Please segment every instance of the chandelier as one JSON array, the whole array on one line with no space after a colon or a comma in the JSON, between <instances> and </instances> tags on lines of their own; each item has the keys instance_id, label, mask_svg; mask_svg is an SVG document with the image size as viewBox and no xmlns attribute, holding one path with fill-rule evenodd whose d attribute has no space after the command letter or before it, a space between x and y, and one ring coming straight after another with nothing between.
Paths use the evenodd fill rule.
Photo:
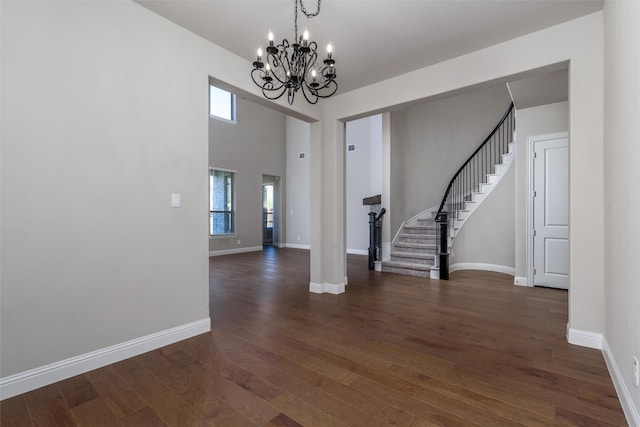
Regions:
<instances>
[{"instance_id":1,"label":"chandelier","mask_svg":"<svg viewBox=\"0 0 640 427\"><path fill-rule=\"evenodd\" d=\"M318 64L317 42L309 40L309 34L306 28L302 35L298 36L298 1L300 2L300 9L308 19L320 13L320 0L318 0L316 13L309 13L303 4L302 0L295 0L294 27L294 38L291 44L285 38L279 45L274 45L274 38L273 33L269 31L265 57L263 62L263 52L261 47L257 52L257 60L253 62L251 76L255 84L260 87L264 96L268 99L275 100L287 94L288 103L292 106L296 92L300 90L309 103L316 104L319 98L326 98L332 96L337 90L335 61L332 57L332 45L328 44L326 58Z\"/></svg>"}]
</instances>

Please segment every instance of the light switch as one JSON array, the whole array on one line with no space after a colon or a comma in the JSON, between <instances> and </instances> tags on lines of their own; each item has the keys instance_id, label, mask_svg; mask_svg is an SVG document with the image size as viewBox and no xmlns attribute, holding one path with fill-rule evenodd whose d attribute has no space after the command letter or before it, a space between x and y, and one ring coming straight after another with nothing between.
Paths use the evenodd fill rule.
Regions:
<instances>
[{"instance_id":1,"label":"light switch","mask_svg":"<svg viewBox=\"0 0 640 427\"><path fill-rule=\"evenodd\" d=\"M174 207L181 207L181 198L179 193L173 193L171 196L171 206Z\"/></svg>"}]
</instances>

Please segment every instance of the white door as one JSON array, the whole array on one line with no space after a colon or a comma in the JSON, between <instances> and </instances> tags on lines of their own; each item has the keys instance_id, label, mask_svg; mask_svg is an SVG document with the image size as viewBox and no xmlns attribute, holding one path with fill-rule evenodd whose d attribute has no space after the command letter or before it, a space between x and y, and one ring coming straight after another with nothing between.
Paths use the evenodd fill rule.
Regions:
<instances>
[{"instance_id":1,"label":"white door","mask_svg":"<svg viewBox=\"0 0 640 427\"><path fill-rule=\"evenodd\" d=\"M568 137L559 137L551 139L541 139L534 142L534 205L533 214L534 236L533 240L534 266L533 285L538 286L544 286L565 289L569 287L569 177L568 168L569 162Z\"/></svg>"}]
</instances>

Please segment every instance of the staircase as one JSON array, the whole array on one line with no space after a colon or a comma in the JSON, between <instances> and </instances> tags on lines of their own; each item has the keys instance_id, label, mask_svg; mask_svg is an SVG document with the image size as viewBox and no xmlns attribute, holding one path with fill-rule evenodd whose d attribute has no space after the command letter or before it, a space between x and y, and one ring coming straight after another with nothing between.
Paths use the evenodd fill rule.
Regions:
<instances>
[{"instance_id":1,"label":"staircase","mask_svg":"<svg viewBox=\"0 0 640 427\"><path fill-rule=\"evenodd\" d=\"M382 262L382 271L415 276L437 278L448 279L448 259L455 237L467 220L480 205L497 186L510 167L515 157L514 148L515 117L512 103L497 126L453 177L439 207L431 208L403 224L392 244L390 259ZM440 225L446 229L446 240L440 241Z\"/></svg>"},{"instance_id":2,"label":"staircase","mask_svg":"<svg viewBox=\"0 0 640 427\"><path fill-rule=\"evenodd\" d=\"M392 246L390 260L382 262L382 271L394 273L424 277L430 277L430 271L435 265L437 253L437 225L432 217L428 217L415 219L415 224L411 225L407 224L403 225L401 230Z\"/></svg>"}]
</instances>

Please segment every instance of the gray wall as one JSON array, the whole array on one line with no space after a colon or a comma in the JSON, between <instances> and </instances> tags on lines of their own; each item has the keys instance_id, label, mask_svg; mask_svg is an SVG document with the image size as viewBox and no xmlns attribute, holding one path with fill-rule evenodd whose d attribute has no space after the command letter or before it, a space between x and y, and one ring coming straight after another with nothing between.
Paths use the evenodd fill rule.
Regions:
<instances>
[{"instance_id":1,"label":"gray wall","mask_svg":"<svg viewBox=\"0 0 640 427\"><path fill-rule=\"evenodd\" d=\"M452 176L466 159L493 129L511 102L509 94L505 84L482 90L471 92L391 112L391 202L388 210L391 215L391 236L395 235L402 222L427 209L439 204L449 182Z\"/></svg>"},{"instance_id":2,"label":"gray wall","mask_svg":"<svg viewBox=\"0 0 640 427\"><path fill-rule=\"evenodd\" d=\"M619 396L635 406L635 422L630 419L631 407L626 408L630 425L638 424L640 408L640 389L633 384L632 357L640 358L640 311L637 306L640 301L640 265L639 261L640 247L640 131L640 2L616 2L606 1L604 8L605 36L605 101L604 108L605 126L604 130L605 146L604 152L605 216L605 249L606 323L604 347L613 363L618 367L619 377L614 378Z\"/></svg>"},{"instance_id":3,"label":"gray wall","mask_svg":"<svg viewBox=\"0 0 640 427\"><path fill-rule=\"evenodd\" d=\"M492 267L499 271L512 272L515 266L515 255L514 251L515 237L515 168L513 164L497 186L478 207L460 230L454 241L453 249L450 260L450 264L453 268L455 263L475 263L488 264L505 268Z\"/></svg>"},{"instance_id":4,"label":"gray wall","mask_svg":"<svg viewBox=\"0 0 640 427\"><path fill-rule=\"evenodd\" d=\"M262 186L263 174L280 177L280 192L286 191L284 182L286 159L286 116L274 110L237 97L237 123L231 123L213 118L209 118L209 166L236 170L236 236L210 238L209 251L233 250L247 248L257 248L262 246ZM281 223L279 229L284 231L287 227ZM280 235L281 241L286 241L286 236Z\"/></svg>"},{"instance_id":5,"label":"gray wall","mask_svg":"<svg viewBox=\"0 0 640 427\"><path fill-rule=\"evenodd\" d=\"M371 208L362 204L364 198L380 194L382 190L381 159L382 137L382 115L375 115L346 123L345 148L346 198L345 202L346 218L347 252L361 254L367 254L369 243L369 235L368 214ZM348 145L355 145L355 151L348 151Z\"/></svg>"},{"instance_id":6,"label":"gray wall","mask_svg":"<svg viewBox=\"0 0 640 427\"><path fill-rule=\"evenodd\" d=\"M521 277L523 281L526 277L526 253L527 235L526 212L526 199L528 195L526 163L527 159L528 141L529 137L568 131L569 126L568 117L568 101L517 110L516 125L517 140L515 165L516 173L515 204L515 276Z\"/></svg>"},{"instance_id":7,"label":"gray wall","mask_svg":"<svg viewBox=\"0 0 640 427\"><path fill-rule=\"evenodd\" d=\"M286 239L286 247L309 249L310 239L310 124L292 117L286 116L286 213ZM300 154L304 154L304 158L300 158Z\"/></svg>"},{"instance_id":8,"label":"gray wall","mask_svg":"<svg viewBox=\"0 0 640 427\"><path fill-rule=\"evenodd\" d=\"M207 123L208 73L212 59L210 44L132 2L2 2L1 137L1 297L0 318L2 342L0 376L4 377L196 321L208 318L207 195ZM171 208L171 193L181 193L182 208Z\"/></svg>"}]
</instances>

